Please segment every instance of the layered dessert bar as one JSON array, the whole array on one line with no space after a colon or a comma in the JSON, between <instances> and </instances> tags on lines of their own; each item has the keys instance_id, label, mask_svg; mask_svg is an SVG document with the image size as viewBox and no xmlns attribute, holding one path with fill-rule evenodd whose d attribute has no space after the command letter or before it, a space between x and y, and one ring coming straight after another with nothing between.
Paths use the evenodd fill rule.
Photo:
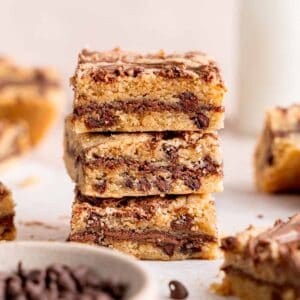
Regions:
<instances>
[{"instance_id":1,"label":"layered dessert bar","mask_svg":"<svg viewBox=\"0 0 300 300\"><path fill-rule=\"evenodd\" d=\"M3 58L0 61L0 118L7 118L13 121L23 119L29 124L31 140L34 145L39 142L56 117L58 112L62 105L63 97L63 93L60 84L58 74L52 68L28 68L19 66L7 59Z\"/></svg>"},{"instance_id":2,"label":"layered dessert bar","mask_svg":"<svg viewBox=\"0 0 300 300\"><path fill-rule=\"evenodd\" d=\"M30 146L30 139L28 127L26 122L22 121L18 121L14 122L4 119L0 119L0 171L4 169L12 162L17 158L24 154L28 150Z\"/></svg>"},{"instance_id":3,"label":"layered dessert bar","mask_svg":"<svg viewBox=\"0 0 300 300\"><path fill-rule=\"evenodd\" d=\"M193 258L199 258L210 259L215 258L218 245L217 239L216 220L214 203L211 197L207 195L169 196L162 197L158 196L140 197L115 199L111 198L96 198L84 196L77 191L72 213L70 241L101 245L115 249L137 257L141 259L174 260Z\"/></svg>"},{"instance_id":4,"label":"layered dessert bar","mask_svg":"<svg viewBox=\"0 0 300 300\"><path fill-rule=\"evenodd\" d=\"M84 50L80 53L77 68L75 74L71 80L75 94L74 109L73 117L75 122L75 132L116 131L180 131L191 130L198 131L219 129L223 127L224 108L223 103L223 97L226 90L218 67L212 58L200 52L189 52L182 54L166 54L162 51L158 53L145 55L116 49L106 52L95 52Z\"/></svg>"},{"instance_id":5,"label":"layered dessert bar","mask_svg":"<svg viewBox=\"0 0 300 300\"><path fill-rule=\"evenodd\" d=\"M0 240L12 240L15 238L16 234L16 230L14 224L14 206L11 193L0 181Z\"/></svg>"},{"instance_id":6,"label":"layered dessert bar","mask_svg":"<svg viewBox=\"0 0 300 300\"><path fill-rule=\"evenodd\" d=\"M300 299L300 213L289 219L287 222L277 221L274 226L268 229L258 229L251 227L234 237L228 237L222 240L222 248L225 253L225 261L222 268L225 273L225 277L223 283L224 290L245 300L272 300L276 299L289 300L293 300Z\"/></svg>"},{"instance_id":7,"label":"layered dessert bar","mask_svg":"<svg viewBox=\"0 0 300 300\"><path fill-rule=\"evenodd\" d=\"M266 192L291 192L300 191L300 105L294 105L287 108L275 108L267 112L264 129L257 146L255 156L256 182L259 189Z\"/></svg>"},{"instance_id":8,"label":"layered dessert bar","mask_svg":"<svg viewBox=\"0 0 300 300\"><path fill-rule=\"evenodd\" d=\"M214 133L189 132L137 133L116 133L112 134L100 133L93 133L77 134L74 129L72 118L67 118L65 136L65 160L67 169L71 177L76 183L80 191L85 195L96 197L109 197L140 196L166 194L208 193L222 191L222 161L218 136Z\"/></svg>"}]
</instances>

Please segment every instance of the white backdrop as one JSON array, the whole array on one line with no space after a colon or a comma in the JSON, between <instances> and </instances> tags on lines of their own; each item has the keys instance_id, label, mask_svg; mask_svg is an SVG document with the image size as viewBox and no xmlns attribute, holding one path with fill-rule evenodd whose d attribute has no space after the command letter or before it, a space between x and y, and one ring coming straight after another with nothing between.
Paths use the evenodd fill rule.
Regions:
<instances>
[{"instance_id":1,"label":"white backdrop","mask_svg":"<svg viewBox=\"0 0 300 300\"><path fill-rule=\"evenodd\" d=\"M22 1L14 0L0 0L0 53L7 54L13 56L22 63L45 64L52 64L60 70L64 77L64 82L68 87L68 79L72 74L75 67L78 51L85 46L95 49L108 49L116 46L120 46L129 50L155 51L162 48L171 51L178 51L198 49L206 52L215 57L221 66L230 92L227 97L227 112L231 112L236 98L236 79L238 18L238 0L112 0L108 1L94 0L77 1L73 0L53 0L49 1L31 0ZM70 96L72 92L67 88Z\"/></svg>"}]
</instances>

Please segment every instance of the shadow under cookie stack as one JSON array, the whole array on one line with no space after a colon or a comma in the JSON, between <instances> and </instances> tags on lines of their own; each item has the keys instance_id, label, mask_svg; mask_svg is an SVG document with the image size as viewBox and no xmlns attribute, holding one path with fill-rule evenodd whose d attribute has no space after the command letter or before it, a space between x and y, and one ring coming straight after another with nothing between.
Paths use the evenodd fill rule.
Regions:
<instances>
[{"instance_id":1,"label":"shadow under cookie stack","mask_svg":"<svg viewBox=\"0 0 300 300\"><path fill-rule=\"evenodd\" d=\"M223 167L217 130L223 127L224 112L223 99L226 90L216 63L208 56L199 52L167 55L163 52L145 55L125 52L118 49L106 52L94 52L83 50L79 56L78 65L74 76L71 80L75 94L73 113L65 119L65 163L70 176L76 184L75 197L72 213L70 241L80 242L110 247L142 259L172 260L194 258L210 259L215 257L218 244L214 201L209 193L222 191Z\"/></svg>"}]
</instances>

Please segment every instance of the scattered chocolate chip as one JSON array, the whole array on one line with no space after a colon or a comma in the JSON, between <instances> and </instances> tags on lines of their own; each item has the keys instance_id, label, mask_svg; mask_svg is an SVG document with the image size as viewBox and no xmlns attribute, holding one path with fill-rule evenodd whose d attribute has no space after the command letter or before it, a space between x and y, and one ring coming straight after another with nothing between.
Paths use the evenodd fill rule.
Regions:
<instances>
[{"instance_id":1,"label":"scattered chocolate chip","mask_svg":"<svg viewBox=\"0 0 300 300\"><path fill-rule=\"evenodd\" d=\"M257 218L261 219L265 216L263 214L259 214L258 213Z\"/></svg>"},{"instance_id":2,"label":"scattered chocolate chip","mask_svg":"<svg viewBox=\"0 0 300 300\"><path fill-rule=\"evenodd\" d=\"M184 285L180 282L176 280L173 280L169 282L170 296L171 299L186 299L188 296L188 291Z\"/></svg>"}]
</instances>

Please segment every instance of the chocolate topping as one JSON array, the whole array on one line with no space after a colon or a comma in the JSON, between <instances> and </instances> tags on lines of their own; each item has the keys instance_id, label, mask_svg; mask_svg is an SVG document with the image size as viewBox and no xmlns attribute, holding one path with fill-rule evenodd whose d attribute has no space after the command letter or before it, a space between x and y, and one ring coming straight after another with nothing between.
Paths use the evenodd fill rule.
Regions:
<instances>
[{"instance_id":1,"label":"chocolate topping","mask_svg":"<svg viewBox=\"0 0 300 300\"><path fill-rule=\"evenodd\" d=\"M87 127L92 129L98 127L109 127L117 125L120 121L118 114L119 110L123 113L132 114L144 114L148 112L162 112L166 111L176 113L183 113L188 114L191 119L199 129L204 129L209 127L209 118L204 114L210 111L217 112L223 112L224 108L221 106L215 106L201 103L195 95L189 92L185 92L178 96L179 100L178 102L168 102L152 99L122 100L117 100L107 103L97 103L93 102L88 104L89 105L78 106L74 108L74 114L79 117L85 116L85 123Z\"/></svg>"},{"instance_id":2,"label":"chocolate topping","mask_svg":"<svg viewBox=\"0 0 300 300\"><path fill-rule=\"evenodd\" d=\"M115 49L111 51L101 52L91 51L84 49L79 55L78 66L78 70L85 70L85 65L89 71L91 76L95 82L104 82L108 83L116 80L120 77L136 77L145 74L154 74L169 79L198 77L202 80L208 83L214 82L222 87L224 87L219 68L211 58L200 52L195 51L182 54L171 54L167 55L161 51L156 54L142 54L123 51L119 49ZM90 67L93 63L93 68Z\"/></svg>"}]
</instances>

